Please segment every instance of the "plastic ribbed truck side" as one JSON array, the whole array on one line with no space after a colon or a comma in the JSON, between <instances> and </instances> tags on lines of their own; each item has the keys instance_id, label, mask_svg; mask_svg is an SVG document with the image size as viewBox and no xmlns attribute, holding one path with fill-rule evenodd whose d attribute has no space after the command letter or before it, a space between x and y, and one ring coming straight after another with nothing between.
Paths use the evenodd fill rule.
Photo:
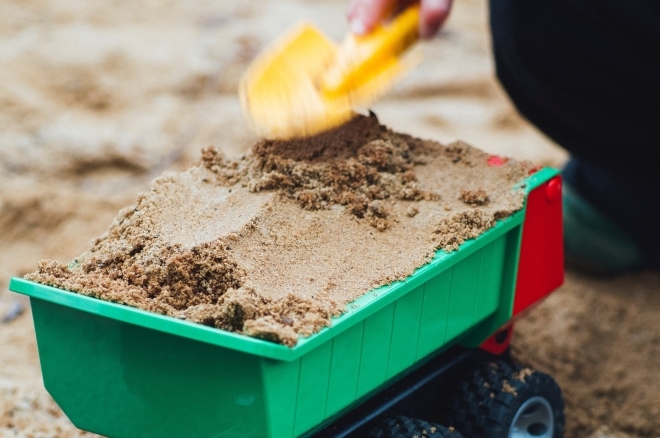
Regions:
<instances>
[{"instance_id":1,"label":"plastic ribbed truck side","mask_svg":"<svg viewBox=\"0 0 660 438\"><path fill-rule=\"evenodd\" d=\"M451 254L439 250L434 259L405 280L373 290L349 305L346 313L333 320L333 325L301 341L292 348L88 297L15 278L11 280L10 289L30 296L44 383L46 388L76 427L111 437L283 437L308 435L339 414L451 346L468 339L477 346L511 318L524 209L503 220L476 239L467 242ZM524 181L528 192L557 174L553 169L543 169Z\"/></svg>"}]
</instances>

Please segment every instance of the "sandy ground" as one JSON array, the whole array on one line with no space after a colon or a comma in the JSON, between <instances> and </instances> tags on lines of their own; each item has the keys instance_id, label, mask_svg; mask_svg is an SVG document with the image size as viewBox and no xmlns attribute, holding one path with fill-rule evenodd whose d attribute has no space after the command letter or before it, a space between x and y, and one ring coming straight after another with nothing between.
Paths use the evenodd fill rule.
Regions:
<instances>
[{"instance_id":1,"label":"sandy ground","mask_svg":"<svg viewBox=\"0 0 660 438\"><path fill-rule=\"evenodd\" d=\"M235 91L240 74L253 56L284 29L300 19L311 19L336 41L345 33L344 0L307 1L295 0L230 2L210 1L133 1L96 2L49 0L7 0L0 3L0 349L0 437L63 437L92 436L74 428L43 389L28 301L6 290L10 277L33 271L41 258L69 260L89 247L91 239L103 233L119 209L132 203L149 182L165 170L181 170L197 160L201 148L212 144L238 157L255 139L243 122ZM660 437L660 377L656 371L660 355L660 275L644 273L611 279L593 279L569 271L564 286L519 323L513 351L519 359L551 373L561 384L567 401L567 437ZM564 152L518 116L493 78L484 0L460 0L443 34L425 45L426 60L385 99L372 107L382 122L399 131L447 143L460 138L487 151L559 167L565 158Z\"/></svg>"}]
</instances>

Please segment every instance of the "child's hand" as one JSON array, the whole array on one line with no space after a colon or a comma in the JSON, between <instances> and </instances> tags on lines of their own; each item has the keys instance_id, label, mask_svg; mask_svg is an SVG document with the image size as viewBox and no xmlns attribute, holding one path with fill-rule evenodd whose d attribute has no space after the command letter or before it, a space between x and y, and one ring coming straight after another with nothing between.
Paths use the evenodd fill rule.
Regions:
<instances>
[{"instance_id":1,"label":"child's hand","mask_svg":"<svg viewBox=\"0 0 660 438\"><path fill-rule=\"evenodd\" d=\"M420 12L419 35L423 38L431 38L440 28L448 17L452 4L453 0L402 0L351 0L347 12L348 19L352 32L356 34L364 34L368 33L378 24L390 18L398 13L406 7L420 1Z\"/></svg>"}]
</instances>

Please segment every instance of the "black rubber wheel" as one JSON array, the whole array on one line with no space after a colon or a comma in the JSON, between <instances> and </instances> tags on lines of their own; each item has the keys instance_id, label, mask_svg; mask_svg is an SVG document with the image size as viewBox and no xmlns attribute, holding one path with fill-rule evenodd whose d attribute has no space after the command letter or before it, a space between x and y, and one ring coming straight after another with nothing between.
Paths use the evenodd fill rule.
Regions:
<instances>
[{"instance_id":1,"label":"black rubber wheel","mask_svg":"<svg viewBox=\"0 0 660 438\"><path fill-rule=\"evenodd\" d=\"M369 436L371 438L411 438L415 437L420 438L463 438L461 434L454 430L440 425L417 419L401 416L386 418L371 430Z\"/></svg>"},{"instance_id":2,"label":"black rubber wheel","mask_svg":"<svg viewBox=\"0 0 660 438\"><path fill-rule=\"evenodd\" d=\"M563 398L559 387L552 377L544 373L502 361L484 364L476 369L457 385L447 410L444 423L454 427L470 438L562 438L565 420Z\"/></svg>"}]
</instances>

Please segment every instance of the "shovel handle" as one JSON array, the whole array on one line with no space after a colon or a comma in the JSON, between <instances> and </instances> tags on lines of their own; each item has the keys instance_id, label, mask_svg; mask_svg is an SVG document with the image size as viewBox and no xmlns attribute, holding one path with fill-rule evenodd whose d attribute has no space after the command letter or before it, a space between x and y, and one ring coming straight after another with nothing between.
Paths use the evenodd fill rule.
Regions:
<instances>
[{"instance_id":1,"label":"shovel handle","mask_svg":"<svg viewBox=\"0 0 660 438\"><path fill-rule=\"evenodd\" d=\"M393 56L398 56L415 43L419 38L418 30L420 18L420 8L419 4L414 4L396 16L393 20L388 23L380 24L371 32L365 35L353 35L358 45L368 45L372 46L379 52Z\"/></svg>"},{"instance_id":2,"label":"shovel handle","mask_svg":"<svg viewBox=\"0 0 660 438\"><path fill-rule=\"evenodd\" d=\"M333 63L323 76L321 83L321 89L327 95L341 96L347 93L375 71L381 70L384 66L396 61L399 57L419 39L418 28L420 13L420 6L416 4L405 10L388 23L378 25L371 33L364 35L358 35L350 34L345 38Z\"/></svg>"}]
</instances>

